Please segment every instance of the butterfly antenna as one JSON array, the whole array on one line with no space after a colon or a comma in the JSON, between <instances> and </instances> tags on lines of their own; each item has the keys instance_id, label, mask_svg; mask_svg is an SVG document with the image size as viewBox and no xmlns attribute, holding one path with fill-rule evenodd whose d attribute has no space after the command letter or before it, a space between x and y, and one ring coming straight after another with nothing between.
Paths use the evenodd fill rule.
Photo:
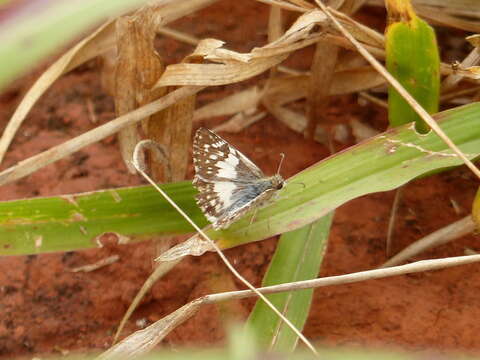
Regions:
<instances>
[{"instance_id":1,"label":"butterfly antenna","mask_svg":"<svg viewBox=\"0 0 480 360\"><path fill-rule=\"evenodd\" d=\"M281 157L277 170L276 174L280 175L278 174L280 174L280 170L283 163L284 157L285 159L285 155L284 153L280 153L280 157Z\"/></svg>"}]
</instances>

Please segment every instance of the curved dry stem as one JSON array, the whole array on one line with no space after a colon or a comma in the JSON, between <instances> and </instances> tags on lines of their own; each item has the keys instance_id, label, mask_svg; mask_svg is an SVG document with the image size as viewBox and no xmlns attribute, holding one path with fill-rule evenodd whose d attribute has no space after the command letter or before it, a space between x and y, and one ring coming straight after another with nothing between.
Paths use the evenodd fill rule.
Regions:
<instances>
[{"instance_id":1,"label":"curved dry stem","mask_svg":"<svg viewBox=\"0 0 480 360\"><path fill-rule=\"evenodd\" d=\"M170 163L168 160L168 155L166 149L161 144L149 139L138 142L134 149L133 156L134 161L137 165L142 171L146 172L147 167L145 161L145 154L143 150L147 149L150 150L153 157L156 163L164 164L162 165L164 166L163 170L168 183L172 181L172 173Z\"/></svg>"}]
</instances>

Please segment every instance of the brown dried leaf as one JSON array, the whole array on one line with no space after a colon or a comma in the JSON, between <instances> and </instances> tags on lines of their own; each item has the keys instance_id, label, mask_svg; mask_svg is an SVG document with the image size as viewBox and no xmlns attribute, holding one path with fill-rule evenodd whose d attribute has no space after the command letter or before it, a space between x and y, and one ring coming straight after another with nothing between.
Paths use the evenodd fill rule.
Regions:
<instances>
[{"instance_id":1,"label":"brown dried leaf","mask_svg":"<svg viewBox=\"0 0 480 360\"><path fill-rule=\"evenodd\" d=\"M475 34L473 35L467 36L465 39L473 46L477 48L480 47L480 34Z\"/></svg>"},{"instance_id":2,"label":"brown dried leaf","mask_svg":"<svg viewBox=\"0 0 480 360\"><path fill-rule=\"evenodd\" d=\"M174 329L198 312L203 302L202 297L189 303L172 313L142 330L137 331L109 349L96 358L98 360L121 359L131 359L136 358L145 354L152 350L160 341Z\"/></svg>"},{"instance_id":3,"label":"brown dried leaf","mask_svg":"<svg viewBox=\"0 0 480 360\"><path fill-rule=\"evenodd\" d=\"M307 97L307 113L308 123L305 134L307 138L313 139L318 124L326 119L323 117L329 102L330 88L332 83L339 50L338 46L322 42L318 42L316 46L311 68L311 75L309 79L309 87Z\"/></svg>"},{"instance_id":4,"label":"brown dried leaf","mask_svg":"<svg viewBox=\"0 0 480 360\"><path fill-rule=\"evenodd\" d=\"M312 30L316 25L325 21L324 13L315 10L300 16L294 24L277 40L263 47L254 49L249 53L239 53L222 48L224 42L213 39L206 39L201 41L194 52L189 58L201 56L204 60L209 60L217 64L174 64L169 66L155 87L183 85L223 85L241 81L254 76L282 62L290 52L313 43L317 38L308 38Z\"/></svg>"},{"instance_id":5,"label":"brown dried leaf","mask_svg":"<svg viewBox=\"0 0 480 360\"><path fill-rule=\"evenodd\" d=\"M142 41L141 36L138 32L136 22L131 17L128 16L117 19L116 24L117 48L117 60L115 70L115 76L114 81L115 83L114 92L116 116L120 116L137 108L136 94L142 86L137 75L137 61L141 60L138 54L137 44L138 40ZM133 124L121 130L118 135L119 144L123 160L128 169L133 175L136 171L131 162L132 157L135 146L140 141L140 136L137 130L137 124Z\"/></svg>"},{"instance_id":6,"label":"brown dried leaf","mask_svg":"<svg viewBox=\"0 0 480 360\"><path fill-rule=\"evenodd\" d=\"M186 176L189 159L189 152L193 119L193 114L195 107L196 95L184 99L151 118L146 129L147 136L164 146L168 151L168 157L169 165L172 171L171 178L166 178L160 167L153 161L151 163L152 170L156 179L162 179L169 182L183 180ZM194 52L185 58L183 62L202 62L204 54L209 53L211 48L216 48L224 44L216 40L212 41L200 42ZM154 92L166 92L174 90L163 87L158 87L153 89Z\"/></svg>"},{"instance_id":7,"label":"brown dried leaf","mask_svg":"<svg viewBox=\"0 0 480 360\"><path fill-rule=\"evenodd\" d=\"M195 108L195 95L192 95L168 108L163 111L149 121L147 135L154 140L158 142L168 149L168 157L170 166L172 173L170 179L163 177L165 181L179 181L185 179L189 158L189 151L191 140L191 136L193 117L193 112ZM151 170L155 170L154 165Z\"/></svg>"},{"instance_id":8,"label":"brown dried leaf","mask_svg":"<svg viewBox=\"0 0 480 360\"><path fill-rule=\"evenodd\" d=\"M165 95L166 89L160 89L152 92L151 88L160 77L164 70L164 65L153 44L156 34L155 30L161 23L160 7L156 6L141 8L134 15L118 19L119 28L118 33L118 56L116 77L117 89L115 99L118 116L155 100ZM134 174L135 170L130 163L136 145L140 138L136 124L122 130L119 134L119 141L124 161ZM152 171L156 180L165 180L163 170L163 164L152 162ZM162 113L157 113L143 120L144 125L148 123L151 118L162 118Z\"/></svg>"},{"instance_id":9,"label":"brown dried leaf","mask_svg":"<svg viewBox=\"0 0 480 360\"><path fill-rule=\"evenodd\" d=\"M283 21L282 10L281 8L272 6L270 9L268 25L268 42L270 43L280 38L284 32L283 27Z\"/></svg>"},{"instance_id":10,"label":"brown dried leaf","mask_svg":"<svg viewBox=\"0 0 480 360\"><path fill-rule=\"evenodd\" d=\"M206 86L225 85L241 81L257 75L282 62L289 55L279 55L274 57L255 59L247 63L242 62L218 64L176 64L168 66L164 74L160 79L156 86L159 87L164 86L193 85Z\"/></svg>"}]
</instances>

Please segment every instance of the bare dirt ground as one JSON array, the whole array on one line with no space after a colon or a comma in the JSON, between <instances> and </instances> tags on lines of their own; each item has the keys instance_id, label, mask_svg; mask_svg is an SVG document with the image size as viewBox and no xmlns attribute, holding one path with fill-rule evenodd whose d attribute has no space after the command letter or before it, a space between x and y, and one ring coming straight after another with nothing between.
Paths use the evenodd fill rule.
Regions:
<instances>
[{"instance_id":1,"label":"bare dirt ground","mask_svg":"<svg viewBox=\"0 0 480 360\"><path fill-rule=\"evenodd\" d=\"M151 272L157 249L153 242L144 242L122 246L113 245L100 249L65 253L0 258L0 358L7 359L43 354L100 350L108 347L121 318L138 290ZM480 299L478 295L480 280L479 265L470 265L445 270L317 289L305 332L307 337L320 344L335 346L399 347L417 351L433 348L440 351L455 349L480 354ZM60 79L36 105L20 130L2 167L6 167L114 118L113 101L103 91L100 84L98 62L91 61ZM393 192L368 195L350 202L336 211L328 249L320 276L336 275L375 268L386 260L385 240ZM117 149L116 139L111 137L45 168L28 177L0 188L0 200L71 193L118 187L143 183L138 177L128 174ZM405 189L395 232L394 251L398 251L417 239L468 214L478 184L468 170L460 168L409 183ZM201 295L234 287L240 288L214 253L197 258L188 258L155 285L126 327L126 335L168 314L187 302ZM288 177L329 155L328 148L293 132L271 117L267 117L239 134L221 134L252 159L267 173L275 172L280 152L287 154L282 174ZM200 37L213 37L225 40L230 49L245 51L266 41L267 6L253 1L223 1L211 7L177 22L174 27ZM224 334L223 320L235 313L245 318L255 301L251 299L219 308L211 305L171 333L161 346L179 347L185 344L203 346L222 343ZM360 106L355 96L334 97L325 116L330 125L356 118L383 131L387 125L386 112L373 105ZM227 251L227 255L250 281L259 285L275 247L275 238ZM0 121L3 128L24 94L46 65L15 82L0 97ZM479 250L478 237L472 235L424 253L414 260L462 255L466 247ZM190 46L168 39L159 39L158 49L168 62L176 62L191 50ZM71 268L95 262L113 254L121 256L118 262L90 273L72 273ZM199 96L199 105L212 101L245 86L244 82L238 85L210 89ZM357 18L367 24L382 29L384 14L377 9L365 8ZM312 49L305 49L289 59L288 65L308 70ZM196 124L211 127L226 120L218 117ZM461 214L454 212L451 200L459 203ZM87 101L93 104L95 116L88 110ZM337 151L346 145L334 144Z\"/></svg>"}]
</instances>

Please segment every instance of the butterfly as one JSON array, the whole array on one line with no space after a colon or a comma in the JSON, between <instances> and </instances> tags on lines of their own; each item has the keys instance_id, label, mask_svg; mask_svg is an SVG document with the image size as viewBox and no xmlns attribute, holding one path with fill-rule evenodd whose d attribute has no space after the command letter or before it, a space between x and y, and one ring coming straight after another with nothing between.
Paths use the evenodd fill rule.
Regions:
<instances>
[{"instance_id":1,"label":"butterfly","mask_svg":"<svg viewBox=\"0 0 480 360\"><path fill-rule=\"evenodd\" d=\"M205 128L199 128L195 135L193 145L193 158L195 173L193 184L199 192L196 198L197 203L206 217L212 223L213 229L225 229L233 222L251 209L260 207L266 203L285 185L285 180L278 174L267 178L258 167L243 154L215 133Z\"/></svg>"}]
</instances>

